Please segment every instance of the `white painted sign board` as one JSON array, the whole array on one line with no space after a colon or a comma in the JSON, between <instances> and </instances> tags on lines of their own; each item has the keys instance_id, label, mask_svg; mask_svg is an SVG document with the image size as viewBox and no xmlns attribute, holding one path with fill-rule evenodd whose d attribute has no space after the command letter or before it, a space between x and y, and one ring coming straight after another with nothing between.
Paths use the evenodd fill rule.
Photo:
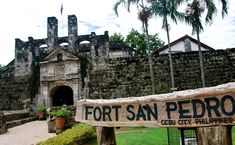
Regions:
<instances>
[{"instance_id":1,"label":"white painted sign board","mask_svg":"<svg viewBox=\"0 0 235 145\"><path fill-rule=\"evenodd\" d=\"M193 90L189 90L181 91L165 94L154 95L139 97L122 98L106 100L104 99L91 100L91 99L82 100L77 102L76 121L89 124L95 126L113 127L122 126L135 126L158 127L175 127L179 128L181 127L185 128L190 127L209 126L218 125L235 125L235 82L217 86L215 87L202 88Z\"/></svg>"}]
</instances>

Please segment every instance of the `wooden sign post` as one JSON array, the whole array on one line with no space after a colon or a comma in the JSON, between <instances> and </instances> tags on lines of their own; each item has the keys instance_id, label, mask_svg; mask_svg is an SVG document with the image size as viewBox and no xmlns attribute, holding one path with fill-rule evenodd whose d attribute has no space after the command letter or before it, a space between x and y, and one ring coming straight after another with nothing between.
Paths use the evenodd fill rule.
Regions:
<instances>
[{"instance_id":1,"label":"wooden sign post","mask_svg":"<svg viewBox=\"0 0 235 145\"><path fill-rule=\"evenodd\" d=\"M77 103L76 117L76 121L86 123L94 126L107 127L135 126L156 127L167 127L186 128L197 127L218 126L235 125L235 82L226 84L214 87L191 90L182 91L166 94L153 95L141 97L122 98L118 99L106 100L102 99L94 100L82 100Z\"/></svg>"}]
</instances>

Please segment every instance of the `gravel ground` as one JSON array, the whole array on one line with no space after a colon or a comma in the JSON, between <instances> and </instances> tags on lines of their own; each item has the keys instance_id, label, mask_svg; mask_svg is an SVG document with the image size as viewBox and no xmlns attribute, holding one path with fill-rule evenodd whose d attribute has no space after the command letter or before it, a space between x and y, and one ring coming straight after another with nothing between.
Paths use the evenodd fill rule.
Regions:
<instances>
[{"instance_id":1,"label":"gravel ground","mask_svg":"<svg viewBox=\"0 0 235 145\"><path fill-rule=\"evenodd\" d=\"M47 125L47 121L34 121L32 122L31 122L18 126L8 129L8 132L4 133L5 134L0 135L0 145L34 145L39 142L47 139L56 135L55 133L48 133Z\"/></svg>"}]
</instances>

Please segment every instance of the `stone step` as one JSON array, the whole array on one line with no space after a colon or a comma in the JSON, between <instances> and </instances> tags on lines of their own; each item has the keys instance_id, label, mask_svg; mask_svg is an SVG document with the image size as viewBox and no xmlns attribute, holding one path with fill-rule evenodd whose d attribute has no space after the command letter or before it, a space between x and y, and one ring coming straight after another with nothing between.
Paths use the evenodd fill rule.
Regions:
<instances>
[{"instance_id":1,"label":"stone step","mask_svg":"<svg viewBox=\"0 0 235 145\"><path fill-rule=\"evenodd\" d=\"M21 125L25 123L27 123L33 121L37 119L36 117L27 117L29 118L18 119L20 120L15 120L7 122L7 128L11 128L16 126Z\"/></svg>"},{"instance_id":2,"label":"stone step","mask_svg":"<svg viewBox=\"0 0 235 145\"><path fill-rule=\"evenodd\" d=\"M3 111L6 121L9 122L16 120L18 120L30 117L30 112L25 110L14 110L12 111Z\"/></svg>"}]
</instances>

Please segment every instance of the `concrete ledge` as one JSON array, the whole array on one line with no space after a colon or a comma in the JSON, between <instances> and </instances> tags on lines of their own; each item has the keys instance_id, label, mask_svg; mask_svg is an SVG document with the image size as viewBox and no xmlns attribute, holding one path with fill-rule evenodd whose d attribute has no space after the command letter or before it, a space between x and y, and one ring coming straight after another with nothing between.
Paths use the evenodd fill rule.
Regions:
<instances>
[{"instance_id":1,"label":"concrete ledge","mask_svg":"<svg viewBox=\"0 0 235 145\"><path fill-rule=\"evenodd\" d=\"M21 125L25 123L26 123L36 120L36 117L30 117L22 119L21 119L8 122L7 123L7 128L11 128L16 126Z\"/></svg>"}]
</instances>

